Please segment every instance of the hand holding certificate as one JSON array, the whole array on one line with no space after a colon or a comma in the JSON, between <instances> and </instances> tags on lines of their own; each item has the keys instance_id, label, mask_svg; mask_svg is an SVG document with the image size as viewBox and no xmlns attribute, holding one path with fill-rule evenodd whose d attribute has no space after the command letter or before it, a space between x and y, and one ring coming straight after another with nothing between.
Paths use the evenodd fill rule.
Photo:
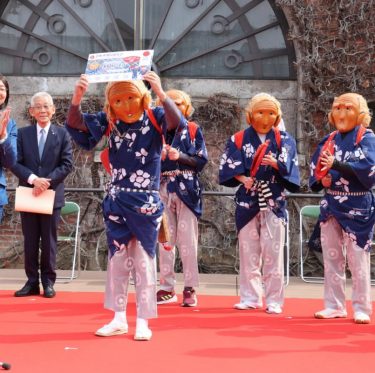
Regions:
<instances>
[{"instance_id":1,"label":"hand holding certificate","mask_svg":"<svg viewBox=\"0 0 375 373\"><path fill-rule=\"evenodd\" d=\"M45 214L52 215L55 196L55 191L50 189L46 190L37 196L33 195L33 188L24 187L20 186L21 187L16 188L15 203L15 211L27 212Z\"/></svg>"},{"instance_id":2,"label":"hand holding certificate","mask_svg":"<svg viewBox=\"0 0 375 373\"><path fill-rule=\"evenodd\" d=\"M87 75L89 83L94 83L114 81L133 80L141 80L144 74L151 70L152 60L154 52L153 50L140 50L136 51L125 51L91 54L89 55L85 74Z\"/></svg>"}]
</instances>

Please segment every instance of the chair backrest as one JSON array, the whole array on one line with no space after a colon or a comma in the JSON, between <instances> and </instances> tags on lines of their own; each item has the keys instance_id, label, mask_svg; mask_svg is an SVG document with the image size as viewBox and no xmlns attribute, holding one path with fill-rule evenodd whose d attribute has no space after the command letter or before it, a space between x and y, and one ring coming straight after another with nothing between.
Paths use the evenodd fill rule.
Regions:
<instances>
[{"instance_id":1,"label":"chair backrest","mask_svg":"<svg viewBox=\"0 0 375 373\"><path fill-rule=\"evenodd\" d=\"M302 207L300 212L303 217L305 217L318 218L320 213L320 205L307 205Z\"/></svg>"},{"instance_id":2,"label":"chair backrest","mask_svg":"<svg viewBox=\"0 0 375 373\"><path fill-rule=\"evenodd\" d=\"M74 213L79 213L80 209L79 205L78 204L74 202L66 201L64 206L62 207L61 211L61 215L66 215Z\"/></svg>"}]
</instances>

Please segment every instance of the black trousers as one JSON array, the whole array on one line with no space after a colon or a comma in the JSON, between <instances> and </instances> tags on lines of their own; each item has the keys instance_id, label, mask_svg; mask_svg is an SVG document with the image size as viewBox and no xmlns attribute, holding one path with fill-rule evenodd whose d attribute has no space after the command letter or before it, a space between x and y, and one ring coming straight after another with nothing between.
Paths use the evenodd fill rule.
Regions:
<instances>
[{"instance_id":1,"label":"black trousers","mask_svg":"<svg viewBox=\"0 0 375 373\"><path fill-rule=\"evenodd\" d=\"M44 287L54 284L56 279L56 271L57 237L57 229L60 218L61 207L53 210L53 215L41 214L22 212L21 217L22 230L24 237L24 248L25 270L29 285L35 285L39 284L39 248L40 250L40 281Z\"/></svg>"}]
</instances>

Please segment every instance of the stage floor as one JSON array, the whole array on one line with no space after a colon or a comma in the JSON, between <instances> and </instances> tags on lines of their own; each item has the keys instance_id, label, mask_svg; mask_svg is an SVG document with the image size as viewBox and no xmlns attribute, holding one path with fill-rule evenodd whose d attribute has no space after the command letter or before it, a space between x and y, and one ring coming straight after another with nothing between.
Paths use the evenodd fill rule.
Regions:
<instances>
[{"instance_id":1,"label":"stage floor","mask_svg":"<svg viewBox=\"0 0 375 373\"><path fill-rule=\"evenodd\" d=\"M198 290L198 308L183 308L176 304L165 305L158 308L159 317L149 322L154 335L150 342L134 342L135 312L134 287L130 287L131 292L128 310L129 334L106 338L94 336L94 331L112 319L112 312L103 309L103 294L106 272L82 271L78 278L68 283L56 283L57 296L51 300L39 296L20 298L13 297L13 292L23 286L25 279L23 270L0 269L0 362L10 363L12 372L58 373L63 372L123 372L130 369L137 372L202 372L210 370L217 372L249 372L255 370L263 372L338 372L343 373L356 371L373 372L373 364L375 357L375 320L369 325L357 325L353 323L351 305L348 300L348 319L315 320L312 313L322 308L323 285L306 283L297 278L291 278L286 290L286 300L283 315L267 315L264 310L238 311L233 309L233 304L239 301L236 275L201 275L201 285ZM178 274L177 294L181 302L182 276ZM350 300L350 281L347 291ZM375 300L375 288L373 294Z\"/></svg>"}]
</instances>

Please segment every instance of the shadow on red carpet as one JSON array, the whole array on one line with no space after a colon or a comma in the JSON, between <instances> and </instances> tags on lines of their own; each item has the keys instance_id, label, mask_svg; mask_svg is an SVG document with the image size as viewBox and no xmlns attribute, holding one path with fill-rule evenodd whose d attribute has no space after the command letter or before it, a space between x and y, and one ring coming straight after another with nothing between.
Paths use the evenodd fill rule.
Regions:
<instances>
[{"instance_id":1,"label":"shadow on red carpet","mask_svg":"<svg viewBox=\"0 0 375 373\"><path fill-rule=\"evenodd\" d=\"M182 308L177 303L158 307L159 317L149 322L154 335L150 342L134 342L135 313L134 294L130 295L128 310L129 334L106 338L94 336L94 331L112 319L112 312L103 309L103 293L58 292L56 298L48 299L39 296L16 299L11 291L0 291L0 360L12 364L11 372L36 372L40 373L133 372L194 372L198 373L245 372L305 373L314 372L373 372L375 360L375 325L354 325L351 312L347 319L317 320L312 317L314 312L322 308L322 301L313 299L287 299L283 315L268 315L262 310L237 311L231 307L239 298L227 296L199 296L199 305L195 308Z\"/></svg>"}]
</instances>

